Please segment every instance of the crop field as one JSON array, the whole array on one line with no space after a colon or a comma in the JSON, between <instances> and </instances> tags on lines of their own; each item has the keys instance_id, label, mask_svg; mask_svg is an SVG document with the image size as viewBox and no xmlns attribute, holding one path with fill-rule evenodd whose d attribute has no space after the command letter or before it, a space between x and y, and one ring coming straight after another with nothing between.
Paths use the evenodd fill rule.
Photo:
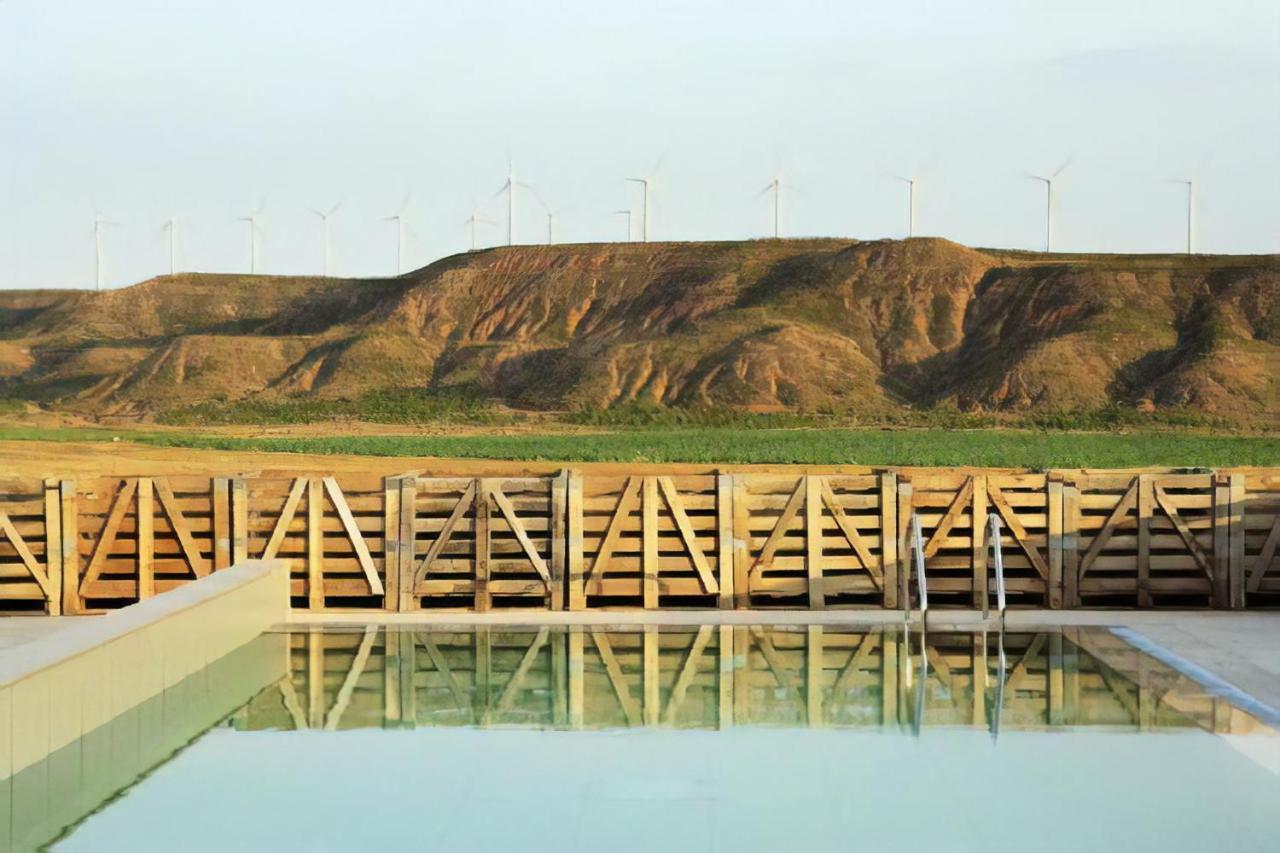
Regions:
<instances>
[{"instance_id":1,"label":"crop field","mask_svg":"<svg viewBox=\"0 0 1280 853\"><path fill-rule=\"evenodd\" d=\"M139 431L86 428L54 428L0 427L0 440L82 442L121 441L156 447L252 452L574 462L652 462L656 463L953 466L1011 467L1032 469L1070 468L1274 466L1280 464L1280 439L1272 435L1221 435L1184 431L1087 432L1035 430L652 428L591 432L531 432L508 434L364 434L292 435L248 437L187 430Z\"/></svg>"}]
</instances>

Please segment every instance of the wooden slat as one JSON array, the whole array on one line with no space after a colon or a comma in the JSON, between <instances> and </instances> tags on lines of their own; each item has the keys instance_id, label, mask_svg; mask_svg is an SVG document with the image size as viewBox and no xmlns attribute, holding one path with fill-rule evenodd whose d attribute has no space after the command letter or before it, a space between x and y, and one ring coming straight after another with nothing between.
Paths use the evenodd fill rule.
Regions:
<instances>
[{"instance_id":1,"label":"wooden slat","mask_svg":"<svg viewBox=\"0 0 1280 853\"><path fill-rule=\"evenodd\" d=\"M677 492L669 477L657 478L663 496L683 540L687 552L702 582L703 590L709 594L719 594L719 586L696 539L688 517L684 510Z\"/></svg>"},{"instance_id":2,"label":"wooden slat","mask_svg":"<svg viewBox=\"0 0 1280 853\"><path fill-rule=\"evenodd\" d=\"M81 583L81 587L98 579L102 570L102 564L114 543L117 532L131 504L137 488L137 480L127 480L115 494L107 519L99 535Z\"/></svg>"},{"instance_id":3,"label":"wooden slat","mask_svg":"<svg viewBox=\"0 0 1280 853\"><path fill-rule=\"evenodd\" d=\"M425 577L430 566L442 553L459 521L466 513L468 509L478 505L476 497L477 493L477 480L469 482L457 503L454 507L437 537L432 543L423 559L419 562L414 572L412 587L416 587Z\"/></svg>"},{"instance_id":4,"label":"wooden slat","mask_svg":"<svg viewBox=\"0 0 1280 853\"><path fill-rule=\"evenodd\" d=\"M186 519L178 506L177 501L169 484L164 478L154 480L154 489L160 500L160 504L181 547L183 554L195 577L200 578L208 575L210 568L206 560L200 552L193 538Z\"/></svg>"},{"instance_id":5,"label":"wooden slat","mask_svg":"<svg viewBox=\"0 0 1280 853\"><path fill-rule=\"evenodd\" d=\"M359 564L369 584L371 594L377 596L385 595L384 586L373 563L372 556L356 523L342 491L333 477L325 477L322 482L331 503L337 512L349 539L356 553Z\"/></svg>"},{"instance_id":6,"label":"wooden slat","mask_svg":"<svg viewBox=\"0 0 1280 853\"><path fill-rule=\"evenodd\" d=\"M136 514L138 553L138 600L147 600L155 595L154 553L154 482L151 478L139 477L137 483L137 510Z\"/></svg>"},{"instance_id":7,"label":"wooden slat","mask_svg":"<svg viewBox=\"0 0 1280 853\"><path fill-rule=\"evenodd\" d=\"M899 585L898 578L899 566L896 535L897 519L896 515L897 483L896 475L891 472L886 472L880 475L880 530L883 606L888 609L896 609L899 605Z\"/></svg>"},{"instance_id":8,"label":"wooden slat","mask_svg":"<svg viewBox=\"0 0 1280 853\"><path fill-rule=\"evenodd\" d=\"M498 486L490 486L490 493L500 512L507 522L533 568L549 587L551 583L550 571L534 546L506 496Z\"/></svg>"},{"instance_id":9,"label":"wooden slat","mask_svg":"<svg viewBox=\"0 0 1280 853\"><path fill-rule=\"evenodd\" d=\"M658 531L657 526L659 505L656 477L644 477L642 481L643 493L642 505L643 581L643 606L646 610L657 609L659 602L659 588L658 584L659 568Z\"/></svg>"},{"instance_id":10,"label":"wooden slat","mask_svg":"<svg viewBox=\"0 0 1280 853\"><path fill-rule=\"evenodd\" d=\"M934 557L955 524L960 518L962 514L969 510L974 488L973 477L968 477L963 485L951 502L946 512L933 530L924 548L925 559Z\"/></svg>"},{"instance_id":11,"label":"wooden slat","mask_svg":"<svg viewBox=\"0 0 1280 853\"><path fill-rule=\"evenodd\" d=\"M308 483L307 479L302 476L295 479L272 531L270 538L261 555L261 559L268 560L275 558L287 534Z\"/></svg>"},{"instance_id":12,"label":"wooden slat","mask_svg":"<svg viewBox=\"0 0 1280 853\"><path fill-rule=\"evenodd\" d=\"M734 537L733 476L721 473L717 475L717 566L719 573L719 587L718 608L723 609L733 609L735 604Z\"/></svg>"},{"instance_id":13,"label":"wooden slat","mask_svg":"<svg viewBox=\"0 0 1280 853\"><path fill-rule=\"evenodd\" d=\"M7 513L0 509L0 531L6 536L18 555L26 570L39 586L47 601L57 600L57 593L45 571L13 524Z\"/></svg>"},{"instance_id":14,"label":"wooden slat","mask_svg":"<svg viewBox=\"0 0 1280 853\"><path fill-rule=\"evenodd\" d=\"M619 539L622 530L639 501L641 484L637 478L631 477L627 481L620 495L604 537L585 578L588 594L594 594L592 584L597 584L608 568L608 560Z\"/></svg>"},{"instance_id":15,"label":"wooden slat","mask_svg":"<svg viewBox=\"0 0 1280 853\"><path fill-rule=\"evenodd\" d=\"M565 606L565 576L567 541L566 531L568 472L562 471L553 479L550 510L552 515L551 534L551 564L550 569L551 579L549 608L555 611L563 610Z\"/></svg>"},{"instance_id":16,"label":"wooden slat","mask_svg":"<svg viewBox=\"0 0 1280 853\"><path fill-rule=\"evenodd\" d=\"M317 478L311 478L306 481L307 501L307 558L306 562L308 607L312 610L321 610L325 605L323 544L321 526L323 512L322 499L322 482Z\"/></svg>"},{"instance_id":17,"label":"wooden slat","mask_svg":"<svg viewBox=\"0 0 1280 853\"><path fill-rule=\"evenodd\" d=\"M1003 492L994 484L988 483L987 490L992 503L1003 520L1009 532L1030 561L1037 572L1046 582L1050 582L1050 568L1037 547L1030 540L1030 536L1018 516L1009 505Z\"/></svg>"},{"instance_id":18,"label":"wooden slat","mask_svg":"<svg viewBox=\"0 0 1280 853\"><path fill-rule=\"evenodd\" d=\"M821 498L863 567L870 576L878 589L884 590L883 576L878 563L872 556L856 527L854 527L836 500L828 482L821 481Z\"/></svg>"},{"instance_id":19,"label":"wooden slat","mask_svg":"<svg viewBox=\"0 0 1280 853\"><path fill-rule=\"evenodd\" d=\"M1178 512L1178 508L1164 490L1158 484L1153 484L1153 495L1156 502L1173 524L1180 537L1200 568L1210 580L1214 578L1209 558Z\"/></svg>"},{"instance_id":20,"label":"wooden slat","mask_svg":"<svg viewBox=\"0 0 1280 853\"><path fill-rule=\"evenodd\" d=\"M771 564L782 541L791 523L796 517L805 498L806 482L805 477L800 477L782 513L778 518L750 570L750 578L753 579Z\"/></svg>"},{"instance_id":21,"label":"wooden slat","mask_svg":"<svg viewBox=\"0 0 1280 853\"><path fill-rule=\"evenodd\" d=\"M482 478L475 482L474 514L475 522L475 543L474 564L475 590L473 607L478 612L486 612L490 609L491 601L489 588L491 535L490 529L491 513L490 486L488 479Z\"/></svg>"},{"instance_id":22,"label":"wooden slat","mask_svg":"<svg viewBox=\"0 0 1280 853\"><path fill-rule=\"evenodd\" d=\"M62 615L63 595L63 573L65 569L63 557L62 519L60 501L59 482L55 479L48 479L43 482L44 489L45 555L45 570L50 583L51 590L47 596L46 611L53 616Z\"/></svg>"},{"instance_id":23,"label":"wooden slat","mask_svg":"<svg viewBox=\"0 0 1280 853\"><path fill-rule=\"evenodd\" d=\"M568 543L567 550L568 604L570 611L585 610L586 604L583 541L583 497L582 492L583 480L581 472L570 470L567 475L567 519ZM570 718L574 718L575 713L572 700L570 706ZM577 647L581 651L582 639L579 633ZM581 706L577 710L577 718L581 723ZM571 636L571 649L575 646ZM571 685L573 669L571 665Z\"/></svg>"},{"instance_id":24,"label":"wooden slat","mask_svg":"<svg viewBox=\"0 0 1280 853\"><path fill-rule=\"evenodd\" d=\"M1090 547L1079 563L1078 579L1082 579L1086 575L1116 529L1124 520L1128 513L1137 507L1139 486L1138 478L1134 478L1131 485L1117 503L1099 531L1094 537Z\"/></svg>"}]
</instances>

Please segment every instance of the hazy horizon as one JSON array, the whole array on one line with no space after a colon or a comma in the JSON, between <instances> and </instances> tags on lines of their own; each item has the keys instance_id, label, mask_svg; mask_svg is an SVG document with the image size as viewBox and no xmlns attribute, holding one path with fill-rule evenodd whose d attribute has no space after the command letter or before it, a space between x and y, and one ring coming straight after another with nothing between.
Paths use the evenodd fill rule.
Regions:
<instances>
[{"instance_id":1,"label":"hazy horizon","mask_svg":"<svg viewBox=\"0 0 1280 853\"><path fill-rule=\"evenodd\" d=\"M264 203L259 273L316 274L322 270L320 221L308 211L346 199L333 222L335 276L393 275L396 228L385 220L411 192L406 270L468 248L465 219L475 210L493 222L481 231L481 246L506 242L506 203L497 193L512 158L519 178L533 186L518 197L516 242L546 240L545 205L557 211L557 243L621 239L624 219L612 211L630 207L639 238L641 190L623 179L656 172L650 226L651 240L743 240L772 233L772 204L758 193L781 170L784 183L782 235L870 239L906 236L907 190L893 175L918 176L916 233L978 246L1040 250L1044 239L1044 187L1028 178L1070 163L1055 186L1054 249L1069 252L1177 252L1185 247L1185 178L1196 179L1196 249L1208 253L1280 253L1280 6L1261 2L982 3L833 9L819 3L650 3L620 10L583 3L389 4L368 10L331 2L193 2L172 9L140 0L109 4L0 0L0 175L7 187L0 210L0 287L93 287L93 209L121 224L104 232L106 285L119 286L169 271L165 219L180 218L180 270L247 272L248 224L235 221Z\"/></svg>"}]
</instances>

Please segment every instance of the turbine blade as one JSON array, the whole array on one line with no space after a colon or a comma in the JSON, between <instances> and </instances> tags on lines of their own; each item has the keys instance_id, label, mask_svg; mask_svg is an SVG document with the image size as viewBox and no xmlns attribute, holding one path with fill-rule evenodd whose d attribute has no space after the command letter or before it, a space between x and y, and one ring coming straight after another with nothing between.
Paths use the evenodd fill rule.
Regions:
<instances>
[{"instance_id":1,"label":"turbine blade","mask_svg":"<svg viewBox=\"0 0 1280 853\"><path fill-rule=\"evenodd\" d=\"M1074 160L1074 153L1066 158L1051 175L1052 178L1055 178L1068 168Z\"/></svg>"}]
</instances>

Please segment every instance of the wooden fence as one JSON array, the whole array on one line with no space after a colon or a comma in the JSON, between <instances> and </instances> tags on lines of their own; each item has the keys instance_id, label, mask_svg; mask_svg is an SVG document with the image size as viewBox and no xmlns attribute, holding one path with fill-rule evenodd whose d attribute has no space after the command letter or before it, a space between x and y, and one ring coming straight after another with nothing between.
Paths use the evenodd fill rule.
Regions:
<instances>
[{"instance_id":1,"label":"wooden fence","mask_svg":"<svg viewBox=\"0 0 1280 853\"><path fill-rule=\"evenodd\" d=\"M310 474L227 477L166 476L0 481L0 610L74 614L111 608L149 597L247 558L276 557L292 560L292 597L298 609L419 609L758 608L900 607L919 596L910 562L909 519L920 518L932 606L981 607L992 591L988 517L997 515L1010 604L1050 608L1091 606L1239 608L1280 605L1280 471L1251 469L1208 473L1055 471L1044 473L926 469L826 473L795 472L609 476L567 470L555 476L455 478Z\"/></svg>"}]
</instances>

